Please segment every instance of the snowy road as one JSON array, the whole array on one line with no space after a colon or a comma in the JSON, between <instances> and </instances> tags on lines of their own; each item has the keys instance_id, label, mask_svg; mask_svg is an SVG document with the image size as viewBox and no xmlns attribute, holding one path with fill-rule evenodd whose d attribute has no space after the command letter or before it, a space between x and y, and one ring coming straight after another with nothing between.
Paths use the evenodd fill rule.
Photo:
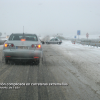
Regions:
<instances>
[{"instance_id":1,"label":"snowy road","mask_svg":"<svg viewBox=\"0 0 100 100\"><path fill-rule=\"evenodd\" d=\"M8 83L12 83L16 82L21 83L66 83L69 85L67 86L41 86L21 86L20 89L0 89L0 100L47 100L100 100L100 62L99 64L100 53L99 55L100 48L97 48L85 46L77 44L73 44L69 41L62 41L64 42L60 45L55 45L57 44L51 45L53 44L47 45L48 44L43 45L44 51L44 63L43 65L38 67L39 66L33 65L33 66L28 64L26 65L22 64L16 65L5 65L4 63L0 65L0 84L1 82ZM1 57L0 59L0 64L1 62ZM2 55L1 51L0 54L1 55Z\"/></svg>"}]
</instances>

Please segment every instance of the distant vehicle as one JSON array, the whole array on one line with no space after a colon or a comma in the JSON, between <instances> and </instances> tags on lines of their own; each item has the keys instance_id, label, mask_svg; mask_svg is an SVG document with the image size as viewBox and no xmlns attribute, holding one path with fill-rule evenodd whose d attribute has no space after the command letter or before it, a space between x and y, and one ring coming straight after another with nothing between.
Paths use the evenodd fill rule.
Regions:
<instances>
[{"instance_id":1,"label":"distant vehicle","mask_svg":"<svg viewBox=\"0 0 100 100\"><path fill-rule=\"evenodd\" d=\"M9 35L7 35L6 38L9 38Z\"/></svg>"},{"instance_id":2,"label":"distant vehicle","mask_svg":"<svg viewBox=\"0 0 100 100\"><path fill-rule=\"evenodd\" d=\"M5 37L0 37L0 45L2 45L6 42L4 41L7 41L7 38Z\"/></svg>"},{"instance_id":3,"label":"distant vehicle","mask_svg":"<svg viewBox=\"0 0 100 100\"><path fill-rule=\"evenodd\" d=\"M53 38L48 41L46 41L46 44L61 44L62 42L63 41L58 38Z\"/></svg>"},{"instance_id":4,"label":"distant vehicle","mask_svg":"<svg viewBox=\"0 0 100 100\"><path fill-rule=\"evenodd\" d=\"M41 58L42 59L43 59L43 55L42 44L36 34L27 34L23 33L17 34L18 33L14 33L12 34L11 34L7 41L4 43L3 50L3 59L4 59L6 64L11 60L29 60L36 63L37 64L39 64Z\"/></svg>"}]
</instances>

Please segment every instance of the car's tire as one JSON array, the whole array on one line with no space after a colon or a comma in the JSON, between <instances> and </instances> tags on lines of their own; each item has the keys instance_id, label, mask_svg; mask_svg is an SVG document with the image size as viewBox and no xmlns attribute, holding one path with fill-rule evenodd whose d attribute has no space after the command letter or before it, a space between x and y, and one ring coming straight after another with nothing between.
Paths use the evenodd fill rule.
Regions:
<instances>
[{"instance_id":1,"label":"car's tire","mask_svg":"<svg viewBox=\"0 0 100 100\"><path fill-rule=\"evenodd\" d=\"M59 45L62 43L58 42L58 46Z\"/></svg>"},{"instance_id":2,"label":"car's tire","mask_svg":"<svg viewBox=\"0 0 100 100\"><path fill-rule=\"evenodd\" d=\"M5 61L4 56L2 56L2 63L6 62Z\"/></svg>"},{"instance_id":3,"label":"car's tire","mask_svg":"<svg viewBox=\"0 0 100 100\"><path fill-rule=\"evenodd\" d=\"M37 60L36 62L35 60L35 65L39 65L40 61L41 60Z\"/></svg>"},{"instance_id":4,"label":"car's tire","mask_svg":"<svg viewBox=\"0 0 100 100\"><path fill-rule=\"evenodd\" d=\"M8 59L4 59L6 58L3 56L2 57L2 63L8 64Z\"/></svg>"},{"instance_id":5,"label":"car's tire","mask_svg":"<svg viewBox=\"0 0 100 100\"><path fill-rule=\"evenodd\" d=\"M8 64L8 61L10 60L6 59L5 60L5 64Z\"/></svg>"}]
</instances>

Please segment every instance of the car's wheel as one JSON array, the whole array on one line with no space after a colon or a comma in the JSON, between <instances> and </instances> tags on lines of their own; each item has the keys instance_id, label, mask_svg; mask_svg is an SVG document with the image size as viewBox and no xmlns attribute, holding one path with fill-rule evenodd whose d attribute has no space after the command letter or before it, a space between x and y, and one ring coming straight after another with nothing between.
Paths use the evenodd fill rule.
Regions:
<instances>
[{"instance_id":1,"label":"car's wheel","mask_svg":"<svg viewBox=\"0 0 100 100\"><path fill-rule=\"evenodd\" d=\"M35 65L39 65L40 61L38 59L36 62L35 60Z\"/></svg>"},{"instance_id":2,"label":"car's wheel","mask_svg":"<svg viewBox=\"0 0 100 100\"><path fill-rule=\"evenodd\" d=\"M3 56L2 57L2 63L8 64L8 59L4 59L6 58Z\"/></svg>"},{"instance_id":3,"label":"car's wheel","mask_svg":"<svg viewBox=\"0 0 100 100\"><path fill-rule=\"evenodd\" d=\"M5 59L5 64L8 64L8 59Z\"/></svg>"},{"instance_id":4,"label":"car's wheel","mask_svg":"<svg viewBox=\"0 0 100 100\"><path fill-rule=\"evenodd\" d=\"M5 60L3 55L2 58L2 63L4 63L4 59Z\"/></svg>"},{"instance_id":5,"label":"car's wheel","mask_svg":"<svg viewBox=\"0 0 100 100\"><path fill-rule=\"evenodd\" d=\"M58 46L59 45L62 43L58 42Z\"/></svg>"}]
</instances>

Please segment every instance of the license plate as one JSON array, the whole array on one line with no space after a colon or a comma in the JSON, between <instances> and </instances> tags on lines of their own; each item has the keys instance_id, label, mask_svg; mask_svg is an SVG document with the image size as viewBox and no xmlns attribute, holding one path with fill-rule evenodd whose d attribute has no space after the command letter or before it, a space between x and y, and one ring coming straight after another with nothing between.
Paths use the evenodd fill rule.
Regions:
<instances>
[{"instance_id":1,"label":"license plate","mask_svg":"<svg viewBox=\"0 0 100 100\"><path fill-rule=\"evenodd\" d=\"M28 49L28 47L26 46L16 46L16 49Z\"/></svg>"},{"instance_id":2,"label":"license plate","mask_svg":"<svg viewBox=\"0 0 100 100\"><path fill-rule=\"evenodd\" d=\"M26 46L24 46L24 49L28 49L28 47Z\"/></svg>"}]
</instances>

